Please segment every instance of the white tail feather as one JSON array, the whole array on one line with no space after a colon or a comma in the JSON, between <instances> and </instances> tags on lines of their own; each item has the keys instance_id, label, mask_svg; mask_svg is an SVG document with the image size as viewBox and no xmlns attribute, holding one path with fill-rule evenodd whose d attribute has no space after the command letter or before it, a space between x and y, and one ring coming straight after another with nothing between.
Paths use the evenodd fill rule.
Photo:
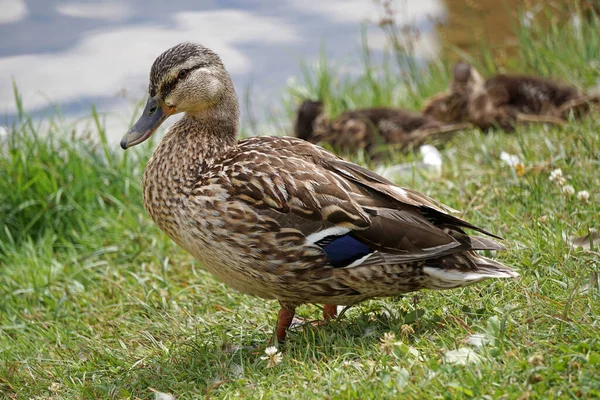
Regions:
<instances>
[{"instance_id":1,"label":"white tail feather","mask_svg":"<svg viewBox=\"0 0 600 400\"><path fill-rule=\"evenodd\" d=\"M516 271L500 263L484 257L478 256L476 261L478 269L469 271L463 271L459 269L445 269L437 267L424 267L423 272L429 277L429 281L425 286L431 289L449 289L473 284L489 278L516 278L520 275Z\"/></svg>"}]
</instances>

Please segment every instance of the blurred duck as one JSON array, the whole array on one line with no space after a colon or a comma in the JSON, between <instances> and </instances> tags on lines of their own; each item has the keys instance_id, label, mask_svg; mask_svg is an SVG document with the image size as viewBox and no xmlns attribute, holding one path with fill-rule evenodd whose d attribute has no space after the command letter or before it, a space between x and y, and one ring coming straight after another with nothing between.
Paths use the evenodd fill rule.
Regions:
<instances>
[{"instance_id":1,"label":"blurred duck","mask_svg":"<svg viewBox=\"0 0 600 400\"><path fill-rule=\"evenodd\" d=\"M470 123L442 123L429 116L405 110L381 107L360 109L345 112L331 121L326 116L323 103L319 101L305 100L298 109L295 125L295 137L314 143L328 143L335 149L347 152L355 152L359 150L365 150L372 155L378 151L380 145L391 145L393 149L402 150L418 146L433 137L471 127Z\"/></svg>"},{"instance_id":2,"label":"blurred duck","mask_svg":"<svg viewBox=\"0 0 600 400\"><path fill-rule=\"evenodd\" d=\"M462 62L455 65L450 89L446 92L434 96L427 101L423 110L423 114L447 123L470 122L482 129L498 126L508 131L512 131L518 122L543 122L564 125L570 112L580 115L588 111L590 103L600 101L600 95L583 95L574 87L560 85L548 79L532 76L499 74L487 80L470 64Z\"/></svg>"}]
</instances>

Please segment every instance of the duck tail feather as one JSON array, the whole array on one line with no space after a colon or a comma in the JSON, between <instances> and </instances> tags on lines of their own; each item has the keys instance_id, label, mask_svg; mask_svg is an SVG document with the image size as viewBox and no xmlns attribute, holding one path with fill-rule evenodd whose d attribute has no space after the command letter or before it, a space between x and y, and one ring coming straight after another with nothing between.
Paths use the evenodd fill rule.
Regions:
<instances>
[{"instance_id":1,"label":"duck tail feather","mask_svg":"<svg viewBox=\"0 0 600 400\"><path fill-rule=\"evenodd\" d=\"M503 245L494 240L485 237L479 236L469 236L470 241L471 249L476 250L497 250L501 251L507 249Z\"/></svg>"},{"instance_id":2,"label":"duck tail feather","mask_svg":"<svg viewBox=\"0 0 600 400\"><path fill-rule=\"evenodd\" d=\"M424 266L423 271L428 277L426 284L426 288L439 290L444 289L450 289L470 285L491 278L516 278L520 275L514 270L499 262L473 253L473 257L471 261L474 268L470 269L450 268L442 268L438 266Z\"/></svg>"}]
</instances>

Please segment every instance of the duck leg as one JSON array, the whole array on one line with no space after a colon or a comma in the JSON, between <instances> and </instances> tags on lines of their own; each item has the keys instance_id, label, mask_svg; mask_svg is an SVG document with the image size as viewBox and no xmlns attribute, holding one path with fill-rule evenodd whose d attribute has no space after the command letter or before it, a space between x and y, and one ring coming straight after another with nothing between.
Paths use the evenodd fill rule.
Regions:
<instances>
[{"instance_id":1,"label":"duck leg","mask_svg":"<svg viewBox=\"0 0 600 400\"><path fill-rule=\"evenodd\" d=\"M276 328L276 336L279 343L285 341L287 330L291 324L293 320L295 313L295 306L285 303L280 302L281 308L278 314L278 318Z\"/></svg>"},{"instance_id":2,"label":"duck leg","mask_svg":"<svg viewBox=\"0 0 600 400\"><path fill-rule=\"evenodd\" d=\"M563 104L559 109L559 113L563 118L567 119L571 112L577 117L581 117L590 111L592 105L600 104L600 95L594 95L590 96L583 96L579 98L571 100Z\"/></svg>"},{"instance_id":3,"label":"duck leg","mask_svg":"<svg viewBox=\"0 0 600 400\"><path fill-rule=\"evenodd\" d=\"M546 123L561 126L565 126L567 123L567 121L559 117L551 115L541 115L521 113L517 113L516 117L517 121L529 122Z\"/></svg>"},{"instance_id":4,"label":"duck leg","mask_svg":"<svg viewBox=\"0 0 600 400\"><path fill-rule=\"evenodd\" d=\"M472 128L475 126L467 122L463 123L458 123L448 124L437 127L419 129L409 133L404 139L402 146L403 148L408 147L415 147L423 144L432 137L439 138L446 134L455 132L461 130Z\"/></svg>"},{"instance_id":5,"label":"duck leg","mask_svg":"<svg viewBox=\"0 0 600 400\"><path fill-rule=\"evenodd\" d=\"M329 321L337 317L337 305L327 304L326 303L323 307L322 316L324 321Z\"/></svg>"},{"instance_id":6,"label":"duck leg","mask_svg":"<svg viewBox=\"0 0 600 400\"><path fill-rule=\"evenodd\" d=\"M280 302L281 307L278 314L278 318L276 328L276 334L277 342L280 343L285 342L287 331L294 319L296 306L286 303ZM319 326L337 317L337 305L329 304L324 304L322 314L324 321L317 321L312 325Z\"/></svg>"}]
</instances>

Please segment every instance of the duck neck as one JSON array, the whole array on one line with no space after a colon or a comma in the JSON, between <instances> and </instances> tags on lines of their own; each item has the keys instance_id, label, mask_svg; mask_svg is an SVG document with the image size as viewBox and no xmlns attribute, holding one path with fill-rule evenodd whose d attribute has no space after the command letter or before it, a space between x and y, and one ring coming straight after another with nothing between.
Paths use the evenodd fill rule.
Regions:
<instances>
[{"instance_id":1,"label":"duck neck","mask_svg":"<svg viewBox=\"0 0 600 400\"><path fill-rule=\"evenodd\" d=\"M185 158L190 162L208 165L228 151L237 146L238 118L237 103L235 107L216 109L203 111L192 114L188 113L172 127L170 131L172 151L177 151L180 157Z\"/></svg>"},{"instance_id":2,"label":"duck neck","mask_svg":"<svg viewBox=\"0 0 600 400\"><path fill-rule=\"evenodd\" d=\"M188 193L201 175L206 171L220 158L237 146L238 116L237 100L228 105L224 105L194 113L187 113L169 129L154 152L152 157L147 165L144 176L144 186L150 187L157 181L167 182L167 185L172 186L173 193Z\"/></svg>"}]
</instances>

